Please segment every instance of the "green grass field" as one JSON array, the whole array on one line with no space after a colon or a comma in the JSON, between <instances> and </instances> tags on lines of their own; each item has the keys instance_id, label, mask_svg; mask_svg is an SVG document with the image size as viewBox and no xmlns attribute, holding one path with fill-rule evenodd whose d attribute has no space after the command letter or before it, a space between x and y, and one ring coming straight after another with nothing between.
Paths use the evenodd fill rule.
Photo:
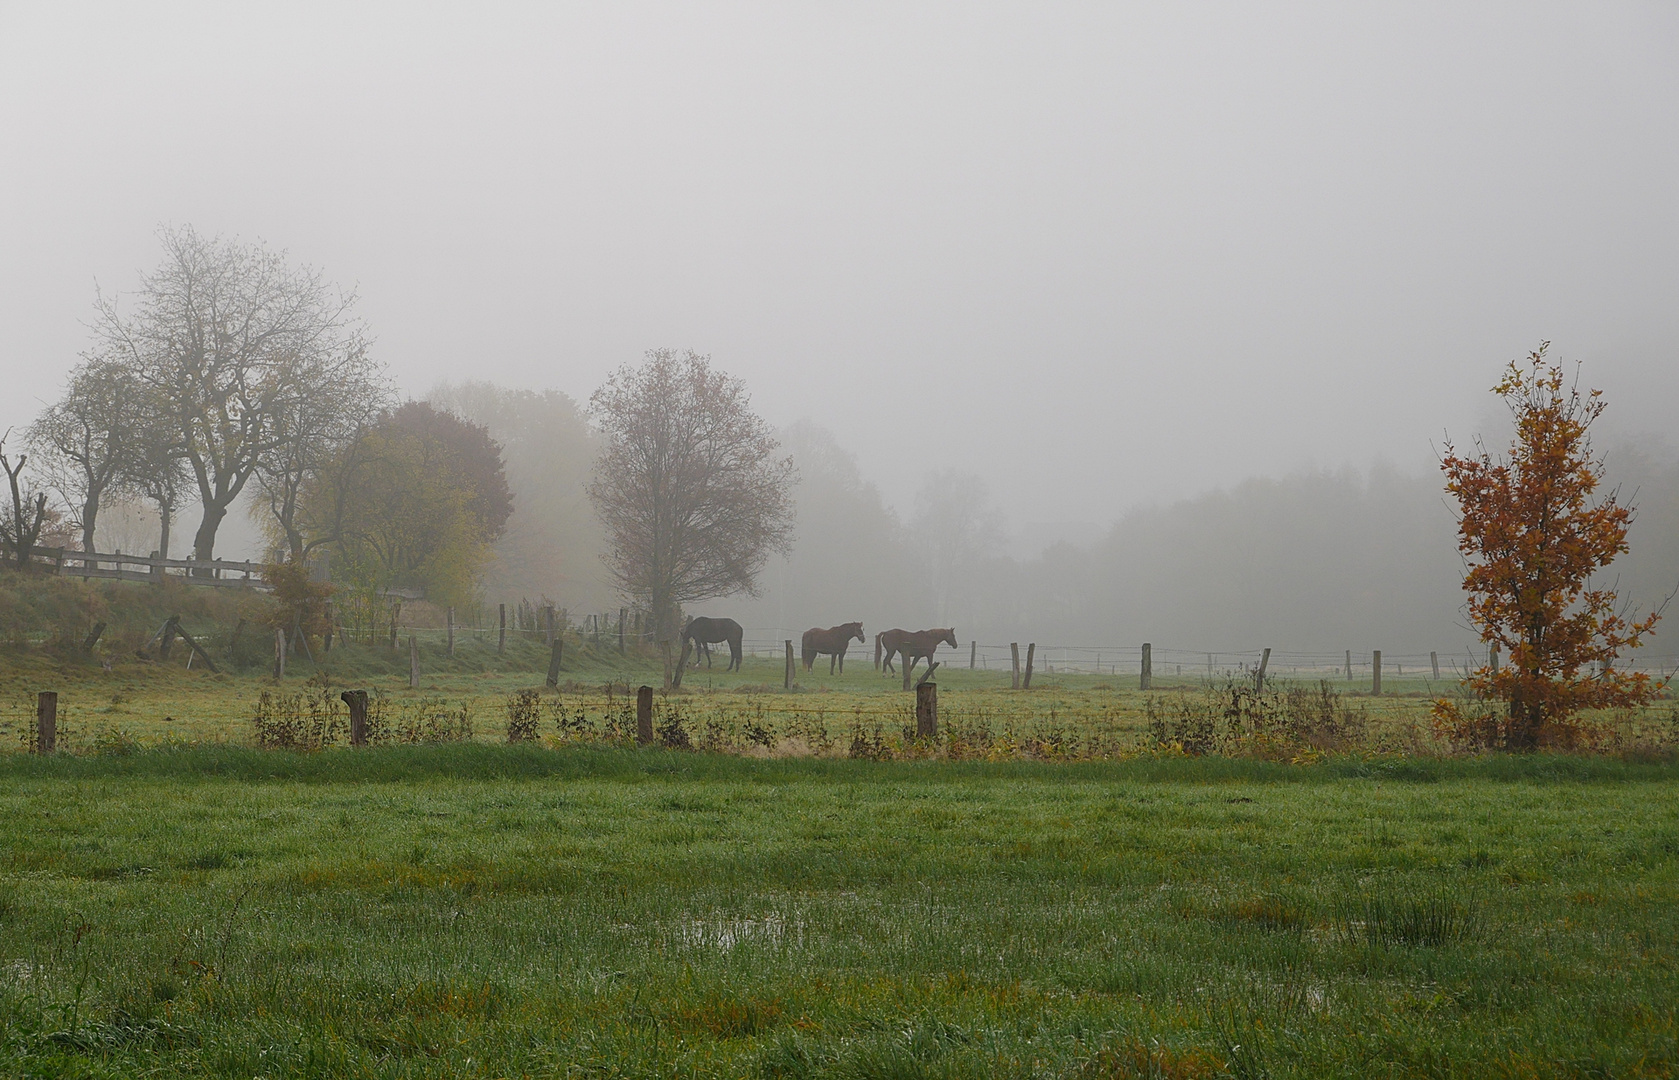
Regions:
<instances>
[{"instance_id":1,"label":"green grass field","mask_svg":"<svg viewBox=\"0 0 1679 1080\"><path fill-rule=\"evenodd\" d=\"M941 739L906 740L913 700L863 662L838 679L819 669L785 694L780 660L753 658L739 675L700 669L655 709L705 753L628 745L626 686L660 681L655 662L574 641L558 693L541 693L537 742L505 746L508 698L541 683L546 648L464 641L452 660L428 639L420 689L408 690L406 653L355 645L274 685L257 663L223 674L115 657L112 667L16 648L0 656L0 740L15 751L28 745L36 690L60 692L62 754L0 753L0 810L9 822L0 872L0 1075L958 1077L1668 1076L1678 1071L1679 785L1673 704L1614 719L1633 753L1593 757L1437 757L1426 720L1432 685L1392 679L1379 699L1337 686L1360 733L1345 750L1297 754L1298 742L1246 757L1183 757L1152 738L1148 714L1206 694L1198 680L1167 678L1148 696L1130 679L1039 672L1031 692L1010 691L1003 673L940 669ZM301 752L255 749L258 697L334 702L341 687L368 687L381 702L386 745ZM472 737L443 743L422 721L466 708Z\"/></svg>"},{"instance_id":2,"label":"green grass field","mask_svg":"<svg viewBox=\"0 0 1679 1080\"><path fill-rule=\"evenodd\" d=\"M0 759L0 810L9 822L0 890L0 1073L22 1076L720 1076L971 1077L1669 1076L1679 1067L1679 810L1675 768L1579 758L1335 761L1308 767L1216 758L1061 764L776 759L585 746L558 749L457 744L298 754L217 746L106 756Z\"/></svg>"}]
</instances>

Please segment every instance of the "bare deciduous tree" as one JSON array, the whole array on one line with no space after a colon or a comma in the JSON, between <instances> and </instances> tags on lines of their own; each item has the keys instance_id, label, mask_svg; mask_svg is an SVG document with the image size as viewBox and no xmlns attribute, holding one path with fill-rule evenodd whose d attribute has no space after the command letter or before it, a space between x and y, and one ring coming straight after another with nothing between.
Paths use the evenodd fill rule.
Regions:
<instances>
[{"instance_id":1,"label":"bare deciduous tree","mask_svg":"<svg viewBox=\"0 0 1679 1080\"><path fill-rule=\"evenodd\" d=\"M259 459L256 476L273 529L294 561L302 561L312 549L336 542L340 532L332 523L310 519L303 494L308 486L322 479L324 472L339 469L347 459L345 453L391 404L392 394L382 368L361 349L313 356L297 374L306 391L288 399L275 413L275 426L280 437L273 448Z\"/></svg>"},{"instance_id":2,"label":"bare deciduous tree","mask_svg":"<svg viewBox=\"0 0 1679 1080\"><path fill-rule=\"evenodd\" d=\"M70 523L81 532L82 550L92 552L98 515L105 496L121 487L140 444L144 403L138 378L129 366L96 356L73 369L64 396L41 415L28 429L27 436L48 481L60 493L70 510Z\"/></svg>"},{"instance_id":3,"label":"bare deciduous tree","mask_svg":"<svg viewBox=\"0 0 1679 1080\"><path fill-rule=\"evenodd\" d=\"M28 454L19 455L14 465L4 450L5 439L11 434L9 430L0 439L0 468L9 477L10 503L4 518L0 520L0 551L20 570L27 567L32 552L49 518L46 493L31 490L23 479L23 471L28 459Z\"/></svg>"},{"instance_id":4,"label":"bare deciduous tree","mask_svg":"<svg viewBox=\"0 0 1679 1080\"><path fill-rule=\"evenodd\" d=\"M137 434L134 449L127 458L123 478L124 489L149 500L156 506L160 521L158 553L161 558L169 558L173 517L179 508L184 494L193 482L173 427L169 425L159 409L147 408Z\"/></svg>"},{"instance_id":5,"label":"bare deciduous tree","mask_svg":"<svg viewBox=\"0 0 1679 1080\"><path fill-rule=\"evenodd\" d=\"M192 546L195 559L211 560L218 527L255 472L293 433L285 418L296 415L303 396L320 392L310 381L321 373L360 363L367 345L361 327L350 313L356 297L329 287L315 269L289 266L283 253L213 237L185 227L160 231L167 255L161 267L143 279L134 313L120 312L115 298L100 296L96 326L103 351L131 366L147 385L162 422L176 436L204 512Z\"/></svg>"},{"instance_id":6,"label":"bare deciduous tree","mask_svg":"<svg viewBox=\"0 0 1679 1080\"><path fill-rule=\"evenodd\" d=\"M776 456L779 445L767 424L751 411L744 383L712 368L708 357L654 349L641 367L622 367L591 397L591 412L604 441L588 494L606 529L609 546L604 558L617 588L650 609L659 641L673 638L680 606L739 592L755 595L757 576L771 552L785 553L791 546L795 471L790 458Z\"/></svg>"}]
</instances>

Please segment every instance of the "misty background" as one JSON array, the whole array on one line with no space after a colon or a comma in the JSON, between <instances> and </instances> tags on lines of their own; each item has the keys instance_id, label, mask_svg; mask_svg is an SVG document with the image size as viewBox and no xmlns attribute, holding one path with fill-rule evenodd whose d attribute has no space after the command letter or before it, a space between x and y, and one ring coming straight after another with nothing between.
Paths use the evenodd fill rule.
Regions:
<instances>
[{"instance_id":1,"label":"misty background","mask_svg":"<svg viewBox=\"0 0 1679 1080\"><path fill-rule=\"evenodd\" d=\"M1648 608L1679 585L1679 453L1671 436L1679 375L1679 10L1669 5L1172 5L525 6L47 7L0 6L0 428L25 425L55 396L88 339L95 289L123 292L157 261L160 222L269 243L360 292L359 308L401 389L487 425L504 446L517 506L485 587L486 599L546 596L576 611L617 609L597 559L600 536L582 492L592 451L583 405L607 372L655 347L694 348L744 380L800 467L798 545L765 571L762 597L705 605L754 627L955 625L961 638L1218 649L1461 651L1460 566L1435 461L1443 440L1508 434L1489 390L1504 363L1550 339L1611 402L1597 441L1641 511L1618 571L1624 595ZM114 513L100 532L127 551L155 544L155 520ZM234 517L217 554L258 555L258 529Z\"/></svg>"}]
</instances>

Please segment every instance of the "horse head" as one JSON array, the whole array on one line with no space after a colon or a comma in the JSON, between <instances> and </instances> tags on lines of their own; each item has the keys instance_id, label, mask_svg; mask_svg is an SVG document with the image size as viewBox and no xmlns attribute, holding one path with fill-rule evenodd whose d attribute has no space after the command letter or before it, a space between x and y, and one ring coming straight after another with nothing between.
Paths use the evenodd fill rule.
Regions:
<instances>
[{"instance_id":1,"label":"horse head","mask_svg":"<svg viewBox=\"0 0 1679 1080\"><path fill-rule=\"evenodd\" d=\"M860 643L867 642L863 630L863 624L860 622L853 622L843 625L849 632L847 639L853 638Z\"/></svg>"},{"instance_id":2,"label":"horse head","mask_svg":"<svg viewBox=\"0 0 1679 1080\"><path fill-rule=\"evenodd\" d=\"M947 628L936 631L937 636L936 640L941 643L946 643L953 649L959 647L953 628Z\"/></svg>"}]
</instances>

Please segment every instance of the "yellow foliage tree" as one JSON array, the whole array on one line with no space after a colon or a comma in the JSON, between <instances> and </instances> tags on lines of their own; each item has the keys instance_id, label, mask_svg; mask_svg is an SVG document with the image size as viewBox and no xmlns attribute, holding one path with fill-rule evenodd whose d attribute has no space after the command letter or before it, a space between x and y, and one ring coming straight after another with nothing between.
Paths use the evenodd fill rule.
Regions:
<instances>
[{"instance_id":1,"label":"yellow foliage tree","mask_svg":"<svg viewBox=\"0 0 1679 1080\"><path fill-rule=\"evenodd\" d=\"M336 556L334 575L341 581L368 588L417 587L438 604L463 606L472 602L494 540L500 535L512 506L501 464L500 448L483 429L423 403L409 403L384 417L344 451L342 457L307 493L307 519L330 533Z\"/></svg>"}]
</instances>

